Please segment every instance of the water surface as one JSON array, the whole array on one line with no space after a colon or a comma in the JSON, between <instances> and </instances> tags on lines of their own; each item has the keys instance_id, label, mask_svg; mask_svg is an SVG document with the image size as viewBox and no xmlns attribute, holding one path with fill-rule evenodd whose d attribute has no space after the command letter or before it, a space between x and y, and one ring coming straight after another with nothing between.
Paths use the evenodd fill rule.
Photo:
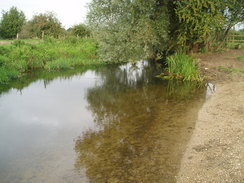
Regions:
<instances>
[{"instance_id":1,"label":"water surface","mask_svg":"<svg viewBox=\"0 0 244 183\"><path fill-rule=\"evenodd\" d=\"M66 183L70 182L95 183L134 183L138 182L142 183L175 182L175 177L179 169L180 161L187 143L193 131L198 112L205 100L206 96L205 88L199 88L193 83L178 83L162 81L154 76L161 71L148 62L139 62L135 67L130 64L105 67L94 69L54 74L41 73L36 76L30 76L14 84L10 87L3 87L0 96L0 183L42 183Z\"/></svg>"}]
</instances>

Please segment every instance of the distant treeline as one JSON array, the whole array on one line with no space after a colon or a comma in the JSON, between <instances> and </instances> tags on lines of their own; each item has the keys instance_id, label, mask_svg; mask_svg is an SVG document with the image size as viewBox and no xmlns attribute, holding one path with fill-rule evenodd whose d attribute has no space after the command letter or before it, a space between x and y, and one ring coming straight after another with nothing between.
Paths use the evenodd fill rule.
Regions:
<instances>
[{"instance_id":1,"label":"distant treeline","mask_svg":"<svg viewBox=\"0 0 244 183\"><path fill-rule=\"evenodd\" d=\"M58 38L64 36L70 35L74 36L85 37L90 35L90 30L86 25L82 24L75 25L67 30L63 28L61 23L55 15L54 13L50 12L37 14L32 17L31 20L26 20L24 12L19 10L15 7L11 7L9 11L2 12L2 18L0 21L0 39L10 39L19 38L23 39L40 38L49 37Z\"/></svg>"}]
</instances>

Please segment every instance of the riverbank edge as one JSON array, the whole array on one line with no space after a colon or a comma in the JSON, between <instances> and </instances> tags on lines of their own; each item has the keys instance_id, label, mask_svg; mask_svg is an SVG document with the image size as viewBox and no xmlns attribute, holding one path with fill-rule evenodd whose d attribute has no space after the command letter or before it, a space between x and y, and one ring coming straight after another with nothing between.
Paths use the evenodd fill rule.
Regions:
<instances>
[{"instance_id":1,"label":"riverbank edge","mask_svg":"<svg viewBox=\"0 0 244 183\"><path fill-rule=\"evenodd\" d=\"M234 67L238 66L244 69L243 64L237 63L235 59L237 55L244 55L244 50L235 51L231 50L225 53L214 55L205 59L210 61L207 68L205 63L202 63L203 70L207 70L207 74L208 78L211 78L217 89L215 93L208 99L199 112L194 131L181 161L181 166L177 176L176 177L177 183L200 183L204 182L225 183L235 183L244 182L243 171L244 155L243 151L244 113L244 74L236 73L220 73L216 72L216 62L219 64L225 64L229 67ZM213 62L212 67L211 66L211 61ZM216 57L220 57L217 60Z\"/></svg>"}]
</instances>

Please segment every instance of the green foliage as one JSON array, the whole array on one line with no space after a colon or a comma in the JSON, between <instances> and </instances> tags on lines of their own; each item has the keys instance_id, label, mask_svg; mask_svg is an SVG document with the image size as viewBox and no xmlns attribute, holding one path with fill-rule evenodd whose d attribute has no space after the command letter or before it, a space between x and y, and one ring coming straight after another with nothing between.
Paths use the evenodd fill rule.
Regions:
<instances>
[{"instance_id":1,"label":"green foliage","mask_svg":"<svg viewBox=\"0 0 244 183\"><path fill-rule=\"evenodd\" d=\"M194 47L198 47L206 43L213 32L221 28L225 24L225 20L218 8L221 4L219 0L215 2L207 0L202 0L200 4L198 0L184 0L177 2L177 9L176 11L180 21L178 32L178 43L182 46L188 46L190 50Z\"/></svg>"},{"instance_id":2,"label":"green foliage","mask_svg":"<svg viewBox=\"0 0 244 183\"><path fill-rule=\"evenodd\" d=\"M23 12L18 10L16 7L11 7L9 11L5 12L2 13L2 18L0 24L0 37L5 38L3 39L8 39L15 38L17 34L18 33L20 32L25 21L25 16Z\"/></svg>"},{"instance_id":3,"label":"green foliage","mask_svg":"<svg viewBox=\"0 0 244 183\"><path fill-rule=\"evenodd\" d=\"M25 45L25 42L21 40L14 40L11 44L18 47Z\"/></svg>"},{"instance_id":4,"label":"green foliage","mask_svg":"<svg viewBox=\"0 0 244 183\"><path fill-rule=\"evenodd\" d=\"M99 53L104 61L133 61L148 58L155 58L157 54L167 53L172 50L176 50L180 47L184 47L188 51L197 51L203 48L207 50L213 47L221 47L223 44L230 29L238 23L243 22L244 18L244 1L242 0L180 0L156 0L135 0L131 1L119 0L93 0L89 7L88 21L94 36L98 41L99 45Z\"/></svg>"},{"instance_id":5,"label":"green foliage","mask_svg":"<svg viewBox=\"0 0 244 183\"><path fill-rule=\"evenodd\" d=\"M69 31L70 31L72 35L77 36L82 38L85 37L89 37L91 33L91 32L87 26L83 24L77 24L79 25L75 25L68 30Z\"/></svg>"},{"instance_id":6,"label":"green foliage","mask_svg":"<svg viewBox=\"0 0 244 183\"><path fill-rule=\"evenodd\" d=\"M0 55L0 83L6 83L13 79L16 79L17 78L19 74L17 70L13 67L11 61L5 56Z\"/></svg>"},{"instance_id":7,"label":"green foliage","mask_svg":"<svg viewBox=\"0 0 244 183\"><path fill-rule=\"evenodd\" d=\"M143 0L127 1L96 0L93 0L89 7L90 11L88 15L89 25L93 31L93 35L99 44L99 53L102 59L109 62L134 61L150 57L154 57L156 52L166 48L168 37L168 26L169 24L167 12L167 1Z\"/></svg>"},{"instance_id":8,"label":"green foliage","mask_svg":"<svg viewBox=\"0 0 244 183\"><path fill-rule=\"evenodd\" d=\"M221 71L223 71L231 73L244 73L244 70L243 70L239 68L235 68L222 66L220 66L217 68Z\"/></svg>"},{"instance_id":9,"label":"green foliage","mask_svg":"<svg viewBox=\"0 0 244 183\"><path fill-rule=\"evenodd\" d=\"M165 72L160 75L163 79L170 79L170 80L174 79L186 81L202 81L203 79L203 78L200 74L200 72L197 66L197 61L190 56L182 53L177 53L168 57L167 58L167 66L168 66Z\"/></svg>"},{"instance_id":10,"label":"green foliage","mask_svg":"<svg viewBox=\"0 0 244 183\"><path fill-rule=\"evenodd\" d=\"M64 30L61 25L60 21L57 18L54 13L50 12L46 12L48 13L43 13L36 15L29 21L25 24L20 35L20 37L25 38L31 38L35 37L42 38L42 36L46 37L50 37L51 36L55 38L57 38L62 35L63 35L65 31Z\"/></svg>"},{"instance_id":11,"label":"green foliage","mask_svg":"<svg viewBox=\"0 0 244 183\"><path fill-rule=\"evenodd\" d=\"M8 54L10 51L10 49L6 47L0 47L0 56L2 56Z\"/></svg>"},{"instance_id":12,"label":"green foliage","mask_svg":"<svg viewBox=\"0 0 244 183\"><path fill-rule=\"evenodd\" d=\"M236 57L238 61L244 61L244 56L239 56L237 57Z\"/></svg>"},{"instance_id":13,"label":"green foliage","mask_svg":"<svg viewBox=\"0 0 244 183\"><path fill-rule=\"evenodd\" d=\"M45 69L50 70L59 70L68 69L72 68L73 64L75 63L73 59L67 59L62 58L55 60L51 62L49 62L45 65Z\"/></svg>"},{"instance_id":14,"label":"green foliage","mask_svg":"<svg viewBox=\"0 0 244 183\"><path fill-rule=\"evenodd\" d=\"M177 7L176 12L180 22L179 24L178 35L178 43L182 46L186 46L189 50L193 50L198 51L198 49L204 47L211 48L214 42L217 42L217 45L221 45L226 38L231 28L239 22L243 22L244 18L244 1L230 0L223 1L221 0L200 0L182 0L180 1L176 1Z\"/></svg>"},{"instance_id":15,"label":"green foliage","mask_svg":"<svg viewBox=\"0 0 244 183\"><path fill-rule=\"evenodd\" d=\"M25 72L29 70L42 69L51 70L55 70L68 69L73 68L77 66L82 66L104 64L96 56L97 45L95 41L90 38L86 38L80 39L73 37L69 38L57 39L52 38L46 39L36 44L31 44L21 41L14 41L10 46L6 45L0 45L0 53L4 53L0 57L0 79L1 77L0 84L5 83L20 76Z\"/></svg>"}]
</instances>

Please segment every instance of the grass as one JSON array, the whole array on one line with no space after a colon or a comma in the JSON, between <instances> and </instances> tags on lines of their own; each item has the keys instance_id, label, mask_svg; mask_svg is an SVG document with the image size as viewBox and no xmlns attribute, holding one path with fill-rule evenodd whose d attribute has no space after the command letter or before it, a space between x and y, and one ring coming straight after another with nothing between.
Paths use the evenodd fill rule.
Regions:
<instances>
[{"instance_id":1,"label":"grass","mask_svg":"<svg viewBox=\"0 0 244 183\"><path fill-rule=\"evenodd\" d=\"M0 45L0 84L4 84L10 81L18 78L28 71L33 70L41 69L50 71L52 70L56 70L71 69L75 67L80 66L99 65L104 63L99 60L96 56L97 45L95 41L90 38L85 38L67 37L69 38L55 39L50 38L42 41L41 40L34 42L30 40L25 41L19 40L12 41L11 44Z\"/></svg>"},{"instance_id":2,"label":"grass","mask_svg":"<svg viewBox=\"0 0 244 183\"><path fill-rule=\"evenodd\" d=\"M236 57L237 60L240 61L244 61L244 56L240 56Z\"/></svg>"},{"instance_id":3,"label":"grass","mask_svg":"<svg viewBox=\"0 0 244 183\"><path fill-rule=\"evenodd\" d=\"M244 42L228 42L227 44L227 48L232 49L237 49L237 47L239 47L244 48Z\"/></svg>"},{"instance_id":4,"label":"grass","mask_svg":"<svg viewBox=\"0 0 244 183\"><path fill-rule=\"evenodd\" d=\"M237 68L228 67L222 66L218 66L218 68L219 70L228 72L233 73L244 73L244 70Z\"/></svg>"},{"instance_id":5,"label":"grass","mask_svg":"<svg viewBox=\"0 0 244 183\"><path fill-rule=\"evenodd\" d=\"M164 79L165 79L174 80L172 79L187 81L203 81L203 77L202 77L198 68L196 59L188 55L181 53L176 53L176 54L169 56L166 61L167 63L167 68L164 73L163 73L159 76L162 77Z\"/></svg>"}]
</instances>

